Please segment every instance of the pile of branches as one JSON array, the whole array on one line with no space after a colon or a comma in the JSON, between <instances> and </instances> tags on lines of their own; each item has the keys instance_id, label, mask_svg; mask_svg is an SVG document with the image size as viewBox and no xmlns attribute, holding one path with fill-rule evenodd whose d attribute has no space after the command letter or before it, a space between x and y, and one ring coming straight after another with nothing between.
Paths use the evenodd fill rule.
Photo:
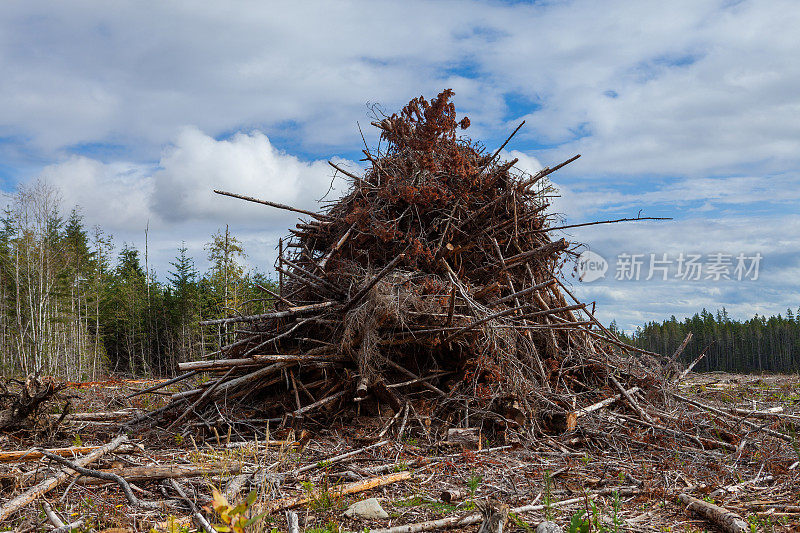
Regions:
<instances>
[{"instance_id":1,"label":"pile of branches","mask_svg":"<svg viewBox=\"0 0 800 533\"><path fill-rule=\"evenodd\" d=\"M237 402L254 410L250 421L291 423L304 419L326 424L386 409L441 423L438 427L481 426L488 430L557 430L572 426L579 410L607 397L609 388L620 394L639 390L653 393L666 377L653 355L620 342L564 285L559 276L577 246L550 235L559 228L557 216L547 211L555 191L546 177L579 156L531 175L516 168L517 158L506 162L498 158L506 143L492 153L460 134L469 126L468 118L457 119L450 89L430 101L416 97L398 113L375 121L383 149L363 151L369 167L361 176L330 163L352 183L347 194L318 213L226 192L215 192L303 214L276 261L281 284L277 292L264 288L276 300L272 313L204 321L206 327L238 327L236 340L203 361L181 363L182 379L203 371L217 376L200 387L174 395L171 403L159 411L172 417L172 428L190 418L210 426Z\"/></svg>"}]
</instances>

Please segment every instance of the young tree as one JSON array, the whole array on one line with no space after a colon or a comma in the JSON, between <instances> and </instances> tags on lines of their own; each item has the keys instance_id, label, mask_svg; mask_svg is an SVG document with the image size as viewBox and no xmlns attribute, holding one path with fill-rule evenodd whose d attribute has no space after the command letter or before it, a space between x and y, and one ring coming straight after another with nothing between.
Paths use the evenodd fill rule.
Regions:
<instances>
[{"instance_id":1,"label":"young tree","mask_svg":"<svg viewBox=\"0 0 800 533\"><path fill-rule=\"evenodd\" d=\"M133 374L148 374L149 370L145 347L145 326L147 306L146 295L146 276L140 262L138 250L128 244L124 244L104 295L103 309L101 319L102 333L107 354L115 370L123 370Z\"/></svg>"},{"instance_id":2,"label":"young tree","mask_svg":"<svg viewBox=\"0 0 800 533\"><path fill-rule=\"evenodd\" d=\"M14 272L13 249L13 242L17 233L16 224L11 207L6 207L0 220L0 350L3 355L0 361L0 370L5 374L12 373L16 365L22 361L15 361L13 357L18 355L13 338L15 334L15 306L14 296L16 289Z\"/></svg>"},{"instance_id":3,"label":"young tree","mask_svg":"<svg viewBox=\"0 0 800 533\"><path fill-rule=\"evenodd\" d=\"M92 232L92 239L91 243L94 262L94 267L89 278L89 299L94 305L92 319L88 321L87 326L93 338L92 380L96 378L99 371L103 370L108 362L106 352L101 322L104 318L101 311L109 287L113 273L111 268L109 258L114 250L113 237L105 234L99 226L95 225Z\"/></svg>"},{"instance_id":4,"label":"young tree","mask_svg":"<svg viewBox=\"0 0 800 533\"><path fill-rule=\"evenodd\" d=\"M20 186L13 199L14 218L17 226L14 255L17 343L17 348L24 372L29 373L35 370L43 370L49 373L64 368L56 363L60 345L56 338L58 332L51 319L56 316L54 289L57 279L57 270L60 264L56 256L58 252L59 230L61 223L58 213L61 196L56 189L45 182L38 180L31 184Z\"/></svg>"},{"instance_id":5,"label":"young tree","mask_svg":"<svg viewBox=\"0 0 800 533\"><path fill-rule=\"evenodd\" d=\"M244 266L241 262L246 256L240 241L229 233L227 225L223 234L220 229L212 236L212 240L206 245L210 267L203 279L204 297L203 316L207 318L212 317L220 317L230 312L241 312L241 306L247 300L246 296L249 283ZM227 324L218 329L217 342L217 347L226 344L229 337L229 330Z\"/></svg>"},{"instance_id":6,"label":"young tree","mask_svg":"<svg viewBox=\"0 0 800 533\"><path fill-rule=\"evenodd\" d=\"M167 279L174 293L177 297L179 301L191 304L191 300L196 294L196 288L198 273L193 260L188 254L188 249L183 241L181 245L178 249L178 254L174 261L170 262L174 270L168 272Z\"/></svg>"},{"instance_id":7,"label":"young tree","mask_svg":"<svg viewBox=\"0 0 800 533\"><path fill-rule=\"evenodd\" d=\"M193 260L188 254L188 250L184 241L178 249L178 255L171 264L174 269L168 273L167 278L170 286L170 290L165 297L167 306L171 312L171 329L173 338L170 342L173 348L170 353L178 352L178 360L172 362L172 367L178 362L194 359L196 348L199 344L199 328L198 324L200 309L198 273Z\"/></svg>"}]
</instances>

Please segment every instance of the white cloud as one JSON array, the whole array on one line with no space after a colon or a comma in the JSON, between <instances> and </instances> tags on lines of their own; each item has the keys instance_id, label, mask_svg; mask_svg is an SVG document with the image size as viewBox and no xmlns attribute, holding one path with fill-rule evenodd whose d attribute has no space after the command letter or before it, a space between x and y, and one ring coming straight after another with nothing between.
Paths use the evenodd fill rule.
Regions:
<instances>
[{"instance_id":1,"label":"white cloud","mask_svg":"<svg viewBox=\"0 0 800 533\"><path fill-rule=\"evenodd\" d=\"M160 163L161 169L153 176L155 187L152 202L154 210L166 220L175 221L190 219L206 220L214 219L244 222L287 221L297 217L292 213L216 195L212 190L217 189L252 196L309 210L318 209L317 201L333 183L339 188L331 192L334 199L346 184L340 177L333 181L333 169L324 161L304 162L294 156L281 152L272 145L266 135L260 132L238 133L228 140L215 140L193 126L182 130L173 145L164 150Z\"/></svg>"},{"instance_id":2,"label":"white cloud","mask_svg":"<svg viewBox=\"0 0 800 533\"><path fill-rule=\"evenodd\" d=\"M216 140L192 126L181 129L175 141L166 148L158 165L144 165L127 162L106 163L83 156L73 156L60 163L49 165L41 171L39 177L61 189L64 206L80 205L87 218L101 223L111 230L131 231L144 227L148 219L158 224L170 225L195 220L218 223L235 222L242 226L261 227L267 230L283 228L298 215L294 213L213 194L214 188L274 201L312 211L320 209L319 199L329 190L328 199L336 199L348 185L340 173L334 179L334 169L324 160L306 162L292 155L281 152L273 146L267 136L260 132L238 133L226 140ZM335 163L351 171L360 172L357 164L336 157Z\"/></svg>"},{"instance_id":3,"label":"white cloud","mask_svg":"<svg viewBox=\"0 0 800 533\"><path fill-rule=\"evenodd\" d=\"M597 250L616 252L625 248L761 250L780 261L753 290L738 286L714 295L708 286L662 287L639 284L595 292L608 302L605 317L622 316L630 323L681 309L690 311L724 302L744 315L797 303L797 265L784 256L800 249L798 221L787 213L800 198L800 64L795 60L800 44L800 11L791 0L641 2L580 0L507 5L497 2L293 2L159 3L144 9L137 2L60 4L29 0L0 4L0 148L6 167L47 165L40 174L61 187L66 204L81 203L88 221L101 224L125 239L139 239L149 218L153 248L168 259L181 238L197 251L213 231L228 222L250 248L252 264L264 265L273 255L274 239L294 223L294 215L212 195L217 187L311 209L328 187L331 173L324 161L332 153L357 153L362 144L355 122L359 120L369 143L375 140L365 102L378 102L391 114L412 97L454 87L459 112L473 119L467 134L496 147L524 117L528 123L509 145L508 157L520 157L518 167L532 172L582 152L583 157L553 176L563 195L553 206L573 222L659 212L681 220L660 225L596 226L571 232ZM510 102L528 102L525 111Z\"/></svg>"},{"instance_id":4,"label":"white cloud","mask_svg":"<svg viewBox=\"0 0 800 533\"><path fill-rule=\"evenodd\" d=\"M718 217L721 209L731 210L734 217L744 208L752 214L754 208L764 213L790 210L800 198L800 172L763 177L747 176L692 178L682 178L641 183L634 187L625 182L600 184L592 178L573 178L560 181L560 176L553 176L560 195L553 200L554 210L568 216L570 223L588 222L596 217L607 218L607 213L616 213L611 218L619 218L616 214L629 218L637 216L641 210L643 216L652 216L657 209L662 214L665 209L668 215L682 218L699 216L704 213L710 218Z\"/></svg>"},{"instance_id":5,"label":"white cloud","mask_svg":"<svg viewBox=\"0 0 800 533\"><path fill-rule=\"evenodd\" d=\"M359 145L355 121L369 122L363 104L378 101L391 112L413 96L452 86L457 90L459 109L473 116L471 135L501 139L519 120L504 102L508 94L537 104L518 140L567 143L546 156L549 161L580 150L587 159L573 171L698 175L742 170L779 170L800 164L800 97L795 89L800 83L800 67L794 57L800 44L800 13L791 1L735 2L712 1L644 2L576 0L532 5L471 2L350 3L333 6L326 2L227 3L225 7L161 3L144 10L136 3L85 2L79 7L32 1L5 3L0 21L0 117L0 133L25 136L28 146L51 151L89 142L121 143L152 158L182 124L194 124L212 135L254 127L270 133L284 132L294 144L318 151Z\"/></svg>"},{"instance_id":6,"label":"white cloud","mask_svg":"<svg viewBox=\"0 0 800 533\"><path fill-rule=\"evenodd\" d=\"M181 129L174 143L166 148L158 165L148 166L131 163L106 163L85 157L73 156L62 162L47 166L40 174L41 178L61 190L63 209L68 210L78 205L88 225L98 224L119 242L131 242L143 251L145 227L149 227L150 262L162 273L166 272L180 242L184 241L199 265L205 264L203 246L214 232L229 225L232 233L244 243L250 266L269 273L275 254L275 243L297 222L298 214L213 194L212 189L220 189L279 202L314 211L321 207L316 200L334 185L327 199L337 199L346 183L340 176L333 180L334 171L324 160L306 162L277 150L262 132L239 133L226 140L216 140L194 127ZM354 163L337 158L337 163L352 171L359 171Z\"/></svg>"},{"instance_id":7,"label":"white cloud","mask_svg":"<svg viewBox=\"0 0 800 533\"><path fill-rule=\"evenodd\" d=\"M615 318L623 328L632 329L648 320L660 320L672 314L680 317L694 314L704 308L714 311L724 306L734 318L747 319L755 313L770 315L784 312L787 307L796 308L800 298L800 280L796 275L800 266L800 217L794 214L757 217L742 214L723 218L694 218L676 221L631 223L623 223L606 226L592 226L568 231L574 241L587 242L590 249L602 255L609 263L609 270L605 279L583 284L573 279L576 294L583 299L598 299L602 304L598 309L598 317L608 322ZM667 280L662 282L658 271L650 281L646 280L651 252L660 260L665 252L670 260L675 261L679 253L703 255L701 262L706 262L707 255L720 252L735 257L741 252L749 257L761 253L758 279L730 280L716 282L703 279L699 281L674 279L674 263ZM640 280L615 281L620 253L643 254Z\"/></svg>"},{"instance_id":8,"label":"white cloud","mask_svg":"<svg viewBox=\"0 0 800 533\"><path fill-rule=\"evenodd\" d=\"M794 29L800 21L800 13L790 1L749 2L731 4L722 2L612 3L580 2L559 3L542 9L531 24L513 25L500 45L485 49L487 69L523 94L537 96L543 107L525 117L537 141L567 142L549 154L555 159L582 152L586 159L570 171L586 170L593 174L623 173L661 175L739 172L743 165L771 171L798 165L800 98L791 88L800 82L800 67L789 59L800 44L800 36Z\"/></svg>"},{"instance_id":9,"label":"white cloud","mask_svg":"<svg viewBox=\"0 0 800 533\"><path fill-rule=\"evenodd\" d=\"M516 169L528 174L532 175L543 169L544 165L537 159L529 154L516 150L504 151L499 154L499 159L509 161L516 158L520 160L515 165Z\"/></svg>"},{"instance_id":10,"label":"white cloud","mask_svg":"<svg viewBox=\"0 0 800 533\"><path fill-rule=\"evenodd\" d=\"M112 231L140 228L144 230L148 220L156 217L148 208L153 191L152 169L145 166L131 163L117 163L107 164L86 157L74 156L65 161L45 167L40 174L41 179L58 188L61 192L62 204L66 210L78 205L86 218L96 224L102 224L104 229Z\"/></svg>"}]
</instances>

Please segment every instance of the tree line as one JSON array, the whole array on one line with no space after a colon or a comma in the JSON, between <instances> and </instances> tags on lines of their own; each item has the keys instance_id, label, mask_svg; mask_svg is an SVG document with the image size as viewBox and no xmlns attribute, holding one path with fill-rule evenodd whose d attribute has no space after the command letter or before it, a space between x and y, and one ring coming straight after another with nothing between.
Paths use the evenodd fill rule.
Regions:
<instances>
[{"instance_id":1,"label":"tree line","mask_svg":"<svg viewBox=\"0 0 800 533\"><path fill-rule=\"evenodd\" d=\"M269 292L278 289L268 277L244 267L245 252L239 240L224 228L216 232L205 246L209 267L200 273L184 244L179 245L164 282L159 280L145 253L126 243L117 249L112 238L97 225L88 230L77 207L65 215L61 213L59 191L46 183L39 181L18 188L0 219L0 374L23 375L37 371L74 381L92 379L111 373L145 376L173 375L178 362L195 360L231 342L235 331L228 325L204 329L197 324L202 319L220 318L234 313L253 314L265 312L272 306ZM642 349L672 355L690 331L695 336L680 358L685 363L695 360L704 349L707 354L697 369L739 372L800 372L800 308L795 313L788 309L785 316L757 316L745 321L732 320L724 308L714 314L705 310L679 322L674 316L662 322L649 322L627 337L612 321L611 330Z\"/></svg>"},{"instance_id":2,"label":"tree line","mask_svg":"<svg viewBox=\"0 0 800 533\"><path fill-rule=\"evenodd\" d=\"M264 312L272 306L269 294L262 289L274 288L273 284L265 275L247 270L244 265L245 252L239 240L224 228L216 232L205 246L209 263L207 271L199 272L184 243L179 246L164 281L159 281L155 270L150 267L147 255L129 244L116 247L112 237L97 226L87 230L78 207L65 216L60 212L60 191L40 181L19 188L11 197L0 221L0 371L4 375L24 375L37 371L70 380L91 380L110 373L146 376L172 375L178 362L197 359L231 341L233 330L227 326L203 329L197 324L201 318L218 318L237 312L252 314Z\"/></svg>"},{"instance_id":3,"label":"tree line","mask_svg":"<svg viewBox=\"0 0 800 533\"><path fill-rule=\"evenodd\" d=\"M640 348L672 356L690 331L694 336L682 354L681 361L686 364L695 360L705 349L706 355L695 369L699 371L717 370L742 373L756 372L787 373L800 372L800 308L795 312L788 308L786 314L768 317L757 315L747 321L732 320L724 308L713 313L705 310L679 322L674 316L662 322L649 322L635 331L629 341ZM612 329L617 326L612 322Z\"/></svg>"}]
</instances>

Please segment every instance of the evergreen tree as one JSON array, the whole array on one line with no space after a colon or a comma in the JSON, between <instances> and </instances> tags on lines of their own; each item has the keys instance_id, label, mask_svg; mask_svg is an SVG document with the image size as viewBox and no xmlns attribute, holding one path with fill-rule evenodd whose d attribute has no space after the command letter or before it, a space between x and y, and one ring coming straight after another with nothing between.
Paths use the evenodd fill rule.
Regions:
<instances>
[{"instance_id":1,"label":"evergreen tree","mask_svg":"<svg viewBox=\"0 0 800 533\"><path fill-rule=\"evenodd\" d=\"M637 329L633 342L643 348L668 355L673 352L689 332L693 333L693 340L681 356L685 363L693 361L704 349L708 348L702 370L721 370L737 372L796 372L800 370L800 323L798 315L787 309L786 318L779 314L771 317L757 315L746 321L732 320L724 308L714 315L705 310L678 323L673 317L663 323L651 322Z\"/></svg>"},{"instance_id":2,"label":"evergreen tree","mask_svg":"<svg viewBox=\"0 0 800 533\"><path fill-rule=\"evenodd\" d=\"M179 299L183 300L191 298L197 282L198 272L195 266L194 260L187 254L188 250L184 241L178 250L178 256L170 263L175 270L168 272L167 278L174 292Z\"/></svg>"},{"instance_id":3,"label":"evergreen tree","mask_svg":"<svg viewBox=\"0 0 800 533\"><path fill-rule=\"evenodd\" d=\"M242 305L246 300L247 286L249 282L246 277L244 265L240 261L245 258L245 252L239 240L230 234L226 225L225 232L219 230L212 236L212 240L205 246L210 266L202 281L203 293L204 298L202 312L204 317L221 317L232 312L242 312ZM219 328L216 336L211 338L212 343L208 348L215 350L226 344L230 341L230 331L227 324Z\"/></svg>"},{"instance_id":4,"label":"evergreen tree","mask_svg":"<svg viewBox=\"0 0 800 533\"><path fill-rule=\"evenodd\" d=\"M128 372L132 374L142 373L146 374L150 371L144 347L144 340L147 302L146 297L146 281L145 274L139 259L139 251L125 243L119 254L117 263L104 294L103 308L101 322L103 326L102 333L107 354L114 370Z\"/></svg>"},{"instance_id":5,"label":"evergreen tree","mask_svg":"<svg viewBox=\"0 0 800 533\"><path fill-rule=\"evenodd\" d=\"M170 290L165 295L165 303L170 312L172 337L171 342L173 349L172 353L178 356L174 363L194 359L200 347L201 332L197 323L200 317L200 307L198 273L193 260L188 254L188 250L184 241L178 249L178 255L171 264L174 269L167 274Z\"/></svg>"}]
</instances>

